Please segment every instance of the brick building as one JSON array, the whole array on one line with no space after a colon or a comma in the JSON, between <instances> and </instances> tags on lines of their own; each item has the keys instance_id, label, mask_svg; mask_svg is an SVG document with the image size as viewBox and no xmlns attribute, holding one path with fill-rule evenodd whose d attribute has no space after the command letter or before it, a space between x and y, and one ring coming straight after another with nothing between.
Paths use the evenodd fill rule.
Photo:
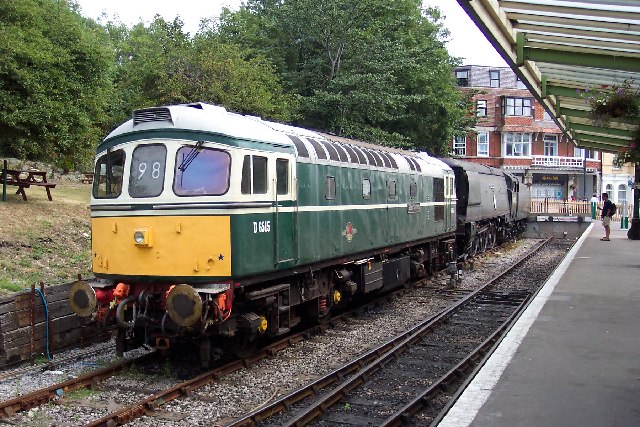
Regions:
<instances>
[{"instance_id":1,"label":"brick building","mask_svg":"<svg viewBox=\"0 0 640 427\"><path fill-rule=\"evenodd\" d=\"M592 194L599 192L599 178L602 167L600 153L594 150L578 149L561 131L511 69L506 67L470 66L456 67L455 72L459 90L473 91L478 122L473 132L455 137L451 147L453 155L462 159L508 170L524 178L524 182L531 187L532 198L573 199L590 199Z\"/></svg>"}]
</instances>

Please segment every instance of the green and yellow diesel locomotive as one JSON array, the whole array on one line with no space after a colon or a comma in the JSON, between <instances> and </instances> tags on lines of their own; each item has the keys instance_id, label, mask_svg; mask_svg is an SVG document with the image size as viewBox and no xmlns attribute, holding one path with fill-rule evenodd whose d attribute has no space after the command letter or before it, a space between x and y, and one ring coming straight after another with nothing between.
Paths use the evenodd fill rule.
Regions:
<instances>
[{"instance_id":1,"label":"green and yellow diesel locomotive","mask_svg":"<svg viewBox=\"0 0 640 427\"><path fill-rule=\"evenodd\" d=\"M116 329L118 353L143 344L166 349L186 340L200 344L203 365L218 351L232 351L263 336L278 336L305 319L325 319L332 309L348 303L353 298L404 285L411 277L423 276L455 259L456 197L453 169L428 155L382 147L229 112L222 107L197 103L137 110L131 119L110 133L97 149L91 204L93 280L74 283L69 300L76 314Z\"/></svg>"}]
</instances>

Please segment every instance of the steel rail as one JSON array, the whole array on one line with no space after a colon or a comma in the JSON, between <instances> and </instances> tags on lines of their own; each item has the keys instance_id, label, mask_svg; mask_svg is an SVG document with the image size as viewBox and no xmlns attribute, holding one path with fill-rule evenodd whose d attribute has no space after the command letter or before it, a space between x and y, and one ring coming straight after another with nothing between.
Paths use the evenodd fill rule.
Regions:
<instances>
[{"instance_id":1,"label":"steel rail","mask_svg":"<svg viewBox=\"0 0 640 427\"><path fill-rule=\"evenodd\" d=\"M528 253L521 257L509 267L485 283L481 287L466 295L451 306L370 351L315 381L297 389L278 399L271 404L261 407L230 423L225 427L234 427L255 426L272 416L286 411L294 404L308 397L318 394L321 389L331 385L342 379L345 375L357 372L317 400L311 406L299 413L296 419L290 421L286 426L293 426L304 425L312 421L333 405L338 402L349 392L365 382L369 376L373 375L387 362L429 333L434 326L446 319L461 307L468 303L498 280L517 267L536 253L553 239L549 238L541 242Z\"/></svg>"},{"instance_id":2,"label":"steel rail","mask_svg":"<svg viewBox=\"0 0 640 427\"><path fill-rule=\"evenodd\" d=\"M489 351L500 338L505 330L510 328L514 321L519 317L523 310L530 302L534 294L529 294L518 306L512 314L484 341L455 366L416 397L410 402L386 419L379 427L403 426L407 424L409 420L408 417L415 414L424 408L429 406L431 401L441 393L446 392L447 384L451 382L474 367L478 364L477 360L489 352Z\"/></svg>"},{"instance_id":3,"label":"steel rail","mask_svg":"<svg viewBox=\"0 0 640 427\"><path fill-rule=\"evenodd\" d=\"M63 382L58 383L6 401L0 402L0 419L4 419L13 416L18 412L28 410L34 407L47 403L59 395L60 392L69 392L84 388L93 386L103 380L112 376L116 373L136 363L147 363L158 355L156 352L151 352L139 357L122 360L109 366L100 369Z\"/></svg>"}]
</instances>

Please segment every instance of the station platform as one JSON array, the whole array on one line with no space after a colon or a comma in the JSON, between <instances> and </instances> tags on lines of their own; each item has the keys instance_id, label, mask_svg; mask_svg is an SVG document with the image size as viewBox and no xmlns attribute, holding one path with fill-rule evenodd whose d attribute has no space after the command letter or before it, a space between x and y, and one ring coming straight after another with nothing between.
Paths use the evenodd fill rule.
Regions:
<instances>
[{"instance_id":1,"label":"station platform","mask_svg":"<svg viewBox=\"0 0 640 427\"><path fill-rule=\"evenodd\" d=\"M571 427L640 426L640 242L627 239L626 230L620 230L620 223L611 223L611 241L599 241L604 235L603 225L598 220L589 226L511 330L440 423L438 427L563 426Z\"/></svg>"}]
</instances>

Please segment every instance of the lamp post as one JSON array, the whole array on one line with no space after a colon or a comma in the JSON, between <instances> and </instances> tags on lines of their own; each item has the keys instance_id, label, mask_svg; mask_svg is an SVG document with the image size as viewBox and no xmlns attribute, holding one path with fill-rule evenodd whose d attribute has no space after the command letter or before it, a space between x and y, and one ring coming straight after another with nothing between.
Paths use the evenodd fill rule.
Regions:
<instances>
[{"instance_id":1,"label":"lamp post","mask_svg":"<svg viewBox=\"0 0 640 427\"><path fill-rule=\"evenodd\" d=\"M527 186L529 190L531 188L533 181L533 177L530 169L527 168L524 173L523 178L523 184Z\"/></svg>"}]
</instances>

